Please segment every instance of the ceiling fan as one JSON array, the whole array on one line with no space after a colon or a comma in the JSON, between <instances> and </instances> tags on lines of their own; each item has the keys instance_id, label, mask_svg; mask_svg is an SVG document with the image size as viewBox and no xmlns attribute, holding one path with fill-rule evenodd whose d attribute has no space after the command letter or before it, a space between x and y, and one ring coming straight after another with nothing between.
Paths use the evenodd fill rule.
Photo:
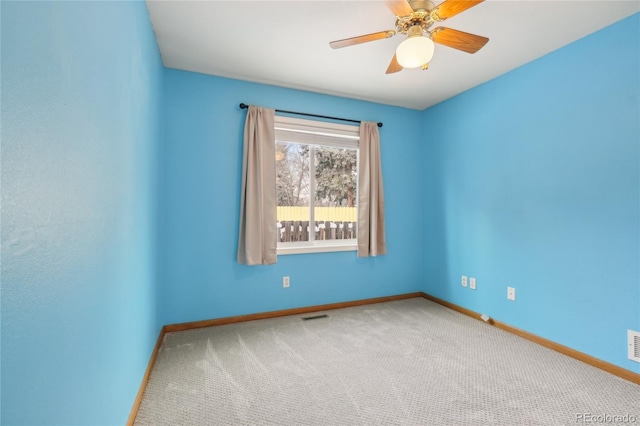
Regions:
<instances>
[{"instance_id":1,"label":"ceiling fan","mask_svg":"<svg viewBox=\"0 0 640 426\"><path fill-rule=\"evenodd\" d=\"M405 68L414 68L421 67L426 70L435 50L434 42L469 53L474 53L481 49L489 40L488 38L444 27L430 28L437 22L441 22L483 2L485 0L446 0L436 7L431 0L386 0L387 5L396 16L395 30L390 30L329 42L331 48L336 49L391 37L397 34L406 34L407 38L399 45L387 69L386 74L398 72Z\"/></svg>"}]
</instances>

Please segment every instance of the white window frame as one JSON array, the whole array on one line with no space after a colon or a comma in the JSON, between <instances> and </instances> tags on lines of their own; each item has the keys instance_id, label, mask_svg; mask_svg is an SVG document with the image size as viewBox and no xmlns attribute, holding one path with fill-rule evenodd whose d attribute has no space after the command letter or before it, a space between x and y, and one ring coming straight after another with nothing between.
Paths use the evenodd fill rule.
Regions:
<instances>
[{"instance_id":1,"label":"white window frame","mask_svg":"<svg viewBox=\"0 0 640 426\"><path fill-rule=\"evenodd\" d=\"M340 124L280 116L275 116L274 125L276 143L280 142L300 144L308 144L310 148L309 157L310 191L310 227L315 223L313 205L315 193L315 170L314 153L315 147L320 146L353 149L357 151L357 168L359 176L359 126ZM315 240L315 232L310 229L309 235L310 241L291 242L277 243L277 254L281 255L328 252L357 251L357 239L347 240L341 240L319 241Z\"/></svg>"}]
</instances>

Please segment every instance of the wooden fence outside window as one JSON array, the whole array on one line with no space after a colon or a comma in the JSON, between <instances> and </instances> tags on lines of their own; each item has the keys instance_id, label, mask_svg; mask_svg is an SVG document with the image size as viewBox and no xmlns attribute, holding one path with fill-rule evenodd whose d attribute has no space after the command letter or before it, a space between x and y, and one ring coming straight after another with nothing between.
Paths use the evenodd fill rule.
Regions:
<instances>
[{"instance_id":1,"label":"wooden fence outside window","mask_svg":"<svg viewBox=\"0 0 640 426\"><path fill-rule=\"evenodd\" d=\"M357 217L357 207L314 207L315 226L314 224L315 240L335 240L356 239ZM309 241L309 207L289 206L277 206L277 217L279 232L279 242L288 242Z\"/></svg>"},{"instance_id":2,"label":"wooden fence outside window","mask_svg":"<svg viewBox=\"0 0 640 426\"><path fill-rule=\"evenodd\" d=\"M316 221L314 226L315 240L335 240L356 239L356 234L357 222L348 222ZM279 242L288 242L309 241L309 231L310 233L309 221L279 221L277 225L279 229Z\"/></svg>"}]
</instances>

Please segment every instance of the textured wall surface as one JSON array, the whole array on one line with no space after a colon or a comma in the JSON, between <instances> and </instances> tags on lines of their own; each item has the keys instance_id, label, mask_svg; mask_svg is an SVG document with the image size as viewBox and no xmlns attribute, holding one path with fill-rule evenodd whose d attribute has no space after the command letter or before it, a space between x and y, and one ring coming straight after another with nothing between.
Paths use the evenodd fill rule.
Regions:
<instances>
[{"instance_id":1,"label":"textured wall surface","mask_svg":"<svg viewBox=\"0 0 640 426\"><path fill-rule=\"evenodd\" d=\"M173 323L375 297L417 291L422 283L422 262L421 160L422 146L420 112L406 109L167 69L164 79L165 146L163 159L162 204L162 227L161 291L163 322ZM238 108L240 102L296 111L383 122L380 132L386 204L388 255L375 258L357 258L354 252L278 256L278 264L267 266L243 266L236 263L237 239L240 203L242 136L246 111ZM282 289L283 275L291 276L291 288Z\"/></svg>"},{"instance_id":2,"label":"textured wall surface","mask_svg":"<svg viewBox=\"0 0 640 426\"><path fill-rule=\"evenodd\" d=\"M2 424L11 425L106 425L125 423L159 331L156 316L155 269L156 156L159 134L159 113L162 67L144 2L18 2L2 1L2 298Z\"/></svg>"},{"instance_id":3,"label":"textured wall surface","mask_svg":"<svg viewBox=\"0 0 640 426\"><path fill-rule=\"evenodd\" d=\"M432 131L425 136L425 291L635 372L640 372L640 364L627 360L626 329L640 329L640 15L635 15L424 112L425 125ZM460 285L460 275L476 276L479 287L475 292ZM516 287L516 303L506 300L506 286Z\"/></svg>"}]
</instances>

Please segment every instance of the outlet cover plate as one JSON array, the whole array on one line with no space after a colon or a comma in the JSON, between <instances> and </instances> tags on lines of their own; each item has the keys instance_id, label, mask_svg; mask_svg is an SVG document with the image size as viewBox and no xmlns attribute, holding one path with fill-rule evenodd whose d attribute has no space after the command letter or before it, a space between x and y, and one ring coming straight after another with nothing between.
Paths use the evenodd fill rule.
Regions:
<instances>
[{"instance_id":1,"label":"outlet cover plate","mask_svg":"<svg viewBox=\"0 0 640 426\"><path fill-rule=\"evenodd\" d=\"M633 361L640 362L640 332L632 330L628 330L628 358Z\"/></svg>"}]
</instances>

